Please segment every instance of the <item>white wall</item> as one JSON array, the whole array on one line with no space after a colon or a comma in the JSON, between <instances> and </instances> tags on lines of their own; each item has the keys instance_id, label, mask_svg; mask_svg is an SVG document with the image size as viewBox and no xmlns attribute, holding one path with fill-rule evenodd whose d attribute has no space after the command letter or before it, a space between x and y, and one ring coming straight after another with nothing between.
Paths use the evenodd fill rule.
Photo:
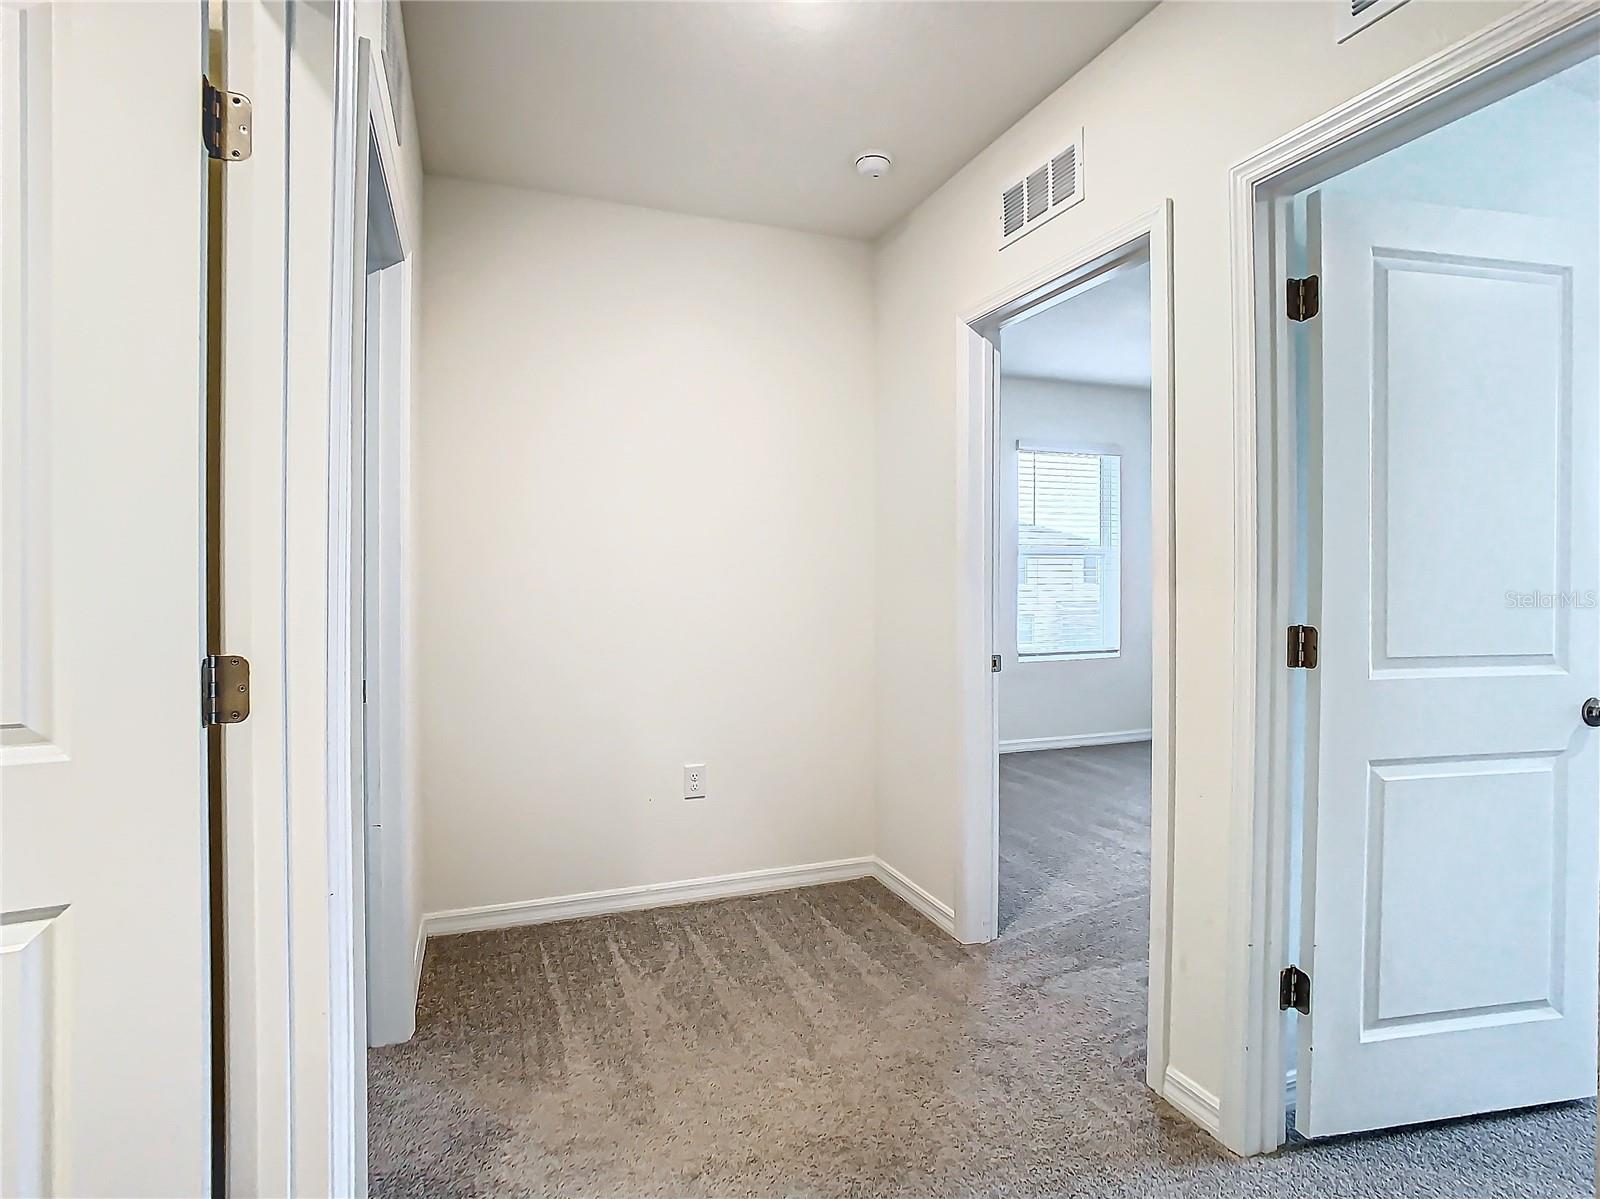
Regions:
<instances>
[{"instance_id":1,"label":"white wall","mask_svg":"<svg viewBox=\"0 0 1600 1199\"><path fill-rule=\"evenodd\" d=\"M439 911L871 854L874 723L872 318L869 247L861 243L433 177L427 180L419 446L421 742L428 910ZM680 799L683 764L709 765L709 799Z\"/></svg>"},{"instance_id":2,"label":"white wall","mask_svg":"<svg viewBox=\"0 0 1600 1199\"><path fill-rule=\"evenodd\" d=\"M1227 174L1232 165L1281 135L1510 11L1507 4L1411 3L1341 46L1334 43L1335 6L1327 4L1164 4L983 152L879 243L877 259L878 394L877 749L878 853L941 900L953 899L959 850L959 675L954 653L960 568L956 555L957 388L955 338L959 314L1170 197L1174 204L1176 607L1176 779L1171 1064L1204 1089L1222 1090L1227 1021L1225 987L1226 849L1232 824L1233 662L1233 438ZM1001 252L994 233L1001 187L1059 147L1077 125L1085 126L1085 201Z\"/></svg>"},{"instance_id":3,"label":"white wall","mask_svg":"<svg viewBox=\"0 0 1600 1199\"><path fill-rule=\"evenodd\" d=\"M998 687L1001 748L1027 748L1030 742L1144 732L1152 729L1151 594L1152 553L1150 499L1151 416L1149 390L1004 375L1000 384L999 503L1001 533L996 632L1004 667ZM1016 654L1017 500L1017 443L1053 448L1110 450L1121 454L1121 651L1116 657L1069 661L1020 661Z\"/></svg>"}]
</instances>

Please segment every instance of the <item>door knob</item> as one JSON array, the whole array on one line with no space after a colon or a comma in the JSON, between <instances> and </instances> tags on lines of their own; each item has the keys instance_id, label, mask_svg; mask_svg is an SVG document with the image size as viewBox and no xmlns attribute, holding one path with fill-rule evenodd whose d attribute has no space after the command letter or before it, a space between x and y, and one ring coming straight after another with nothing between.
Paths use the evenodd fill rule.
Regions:
<instances>
[{"instance_id":1,"label":"door knob","mask_svg":"<svg viewBox=\"0 0 1600 1199\"><path fill-rule=\"evenodd\" d=\"M1584 701L1581 710L1582 718L1585 724L1591 727L1600 727L1600 698L1592 697Z\"/></svg>"}]
</instances>

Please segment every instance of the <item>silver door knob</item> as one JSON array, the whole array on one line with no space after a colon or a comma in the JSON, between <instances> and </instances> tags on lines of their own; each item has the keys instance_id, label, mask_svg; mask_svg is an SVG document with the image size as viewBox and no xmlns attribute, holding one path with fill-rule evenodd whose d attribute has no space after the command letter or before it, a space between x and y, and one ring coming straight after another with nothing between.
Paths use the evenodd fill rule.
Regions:
<instances>
[{"instance_id":1,"label":"silver door knob","mask_svg":"<svg viewBox=\"0 0 1600 1199\"><path fill-rule=\"evenodd\" d=\"M1600 727L1600 697L1591 697L1584 701L1581 710L1582 718L1585 724L1591 727Z\"/></svg>"}]
</instances>

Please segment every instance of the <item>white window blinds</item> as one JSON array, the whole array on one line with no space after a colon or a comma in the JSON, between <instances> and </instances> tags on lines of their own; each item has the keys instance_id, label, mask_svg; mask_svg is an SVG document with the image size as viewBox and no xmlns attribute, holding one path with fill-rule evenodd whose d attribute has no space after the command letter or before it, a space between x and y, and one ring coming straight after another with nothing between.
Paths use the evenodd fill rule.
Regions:
<instances>
[{"instance_id":1,"label":"white window blinds","mask_svg":"<svg viewBox=\"0 0 1600 1199\"><path fill-rule=\"evenodd\" d=\"M1102 655L1120 651L1120 455L1031 449L1018 446L1018 484L1017 651L1020 658Z\"/></svg>"}]
</instances>

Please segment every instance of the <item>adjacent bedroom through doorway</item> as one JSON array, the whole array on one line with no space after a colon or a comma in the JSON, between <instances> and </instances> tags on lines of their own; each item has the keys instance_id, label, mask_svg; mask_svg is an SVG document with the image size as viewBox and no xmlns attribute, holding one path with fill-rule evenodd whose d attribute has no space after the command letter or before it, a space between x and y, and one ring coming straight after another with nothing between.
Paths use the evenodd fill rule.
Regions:
<instances>
[{"instance_id":1,"label":"adjacent bedroom through doorway","mask_svg":"<svg viewBox=\"0 0 1600 1199\"><path fill-rule=\"evenodd\" d=\"M1150 268L1146 260L1099 277L1061 302L1005 327L1001 333L998 456L1000 535L995 609L999 652L1000 848L999 930L1002 934L1072 922L1096 931L1082 941L1086 967L1110 967L1121 983L1102 996L1125 1015L1128 1035L1143 1032L1148 941L1152 707L1151 383Z\"/></svg>"}]
</instances>

